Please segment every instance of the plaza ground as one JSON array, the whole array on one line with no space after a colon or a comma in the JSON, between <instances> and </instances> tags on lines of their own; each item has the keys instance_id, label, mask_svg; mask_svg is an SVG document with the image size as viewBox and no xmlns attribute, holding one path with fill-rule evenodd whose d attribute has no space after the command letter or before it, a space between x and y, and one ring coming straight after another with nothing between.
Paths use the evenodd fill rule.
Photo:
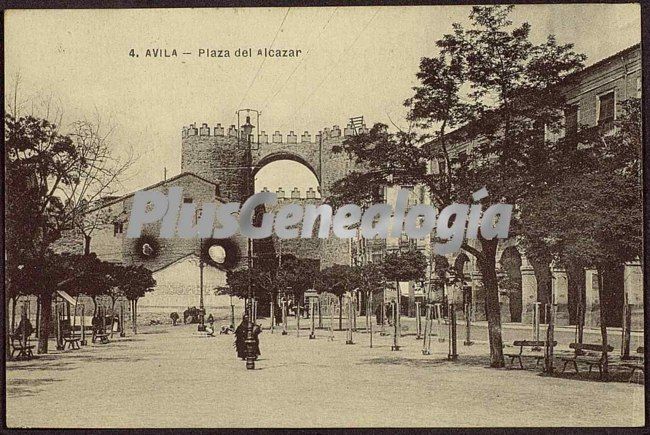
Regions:
<instances>
[{"instance_id":1,"label":"plaza ground","mask_svg":"<svg viewBox=\"0 0 650 435\"><path fill-rule=\"evenodd\" d=\"M393 338L375 333L371 349L368 334L361 332L354 334L355 345L345 345L346 331L335 331L333 341L328 340L328 330L317 330L317 339L310 341L308 328L301 330L299 338L294 328L284 337L277 328L272 335L268 329L260 336L262 354L255 371L246 371L244 362L235 357L232 335L205 336L196 332L196 325L158 325L140 327L140 334L115 339L106 345L89 345L77 351L53 352L30 361L8 361L6 392L7 426L14 427L252 427L273 426L298 427L385 426L639 426L644 424L644 392L642 383L599 382L587 375L542 376L532 363L528 370L488 368L488 345L481 340L480 325L476 329L476 345L462 346L463 336L459 334L458 361L447 361L448 343L432 338L432 355L422 355L422 341L409 334L401 339L402 350L396 352L389 350ZM309 328L309 320L303 319L300 326ZM529 330L522 330L523 338L528 338ZM439 336L446 337L444 325Z\"/></svg>"}]
</instances>

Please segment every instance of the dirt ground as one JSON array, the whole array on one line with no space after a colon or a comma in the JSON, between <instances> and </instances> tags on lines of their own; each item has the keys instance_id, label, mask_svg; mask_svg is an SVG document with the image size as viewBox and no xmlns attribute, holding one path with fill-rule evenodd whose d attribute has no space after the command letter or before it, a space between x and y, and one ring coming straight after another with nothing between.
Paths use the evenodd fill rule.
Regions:
<instances>
[{"instance_id":1,"label":"dirt ground","mask_svg":"<svg viewBox=\"0 0 650 435\"><path fill-rule=\"evenodd\" d=\"M205 336L196 332L196 325L141 327L139 334L116 339L105 345L89 345L77 351L54 352L30 361L11 361L7 363L7 426L12 427L262 427L270 426L303 427L414 426L424 427L479 426L641 426L644 421L644 391L641 383L599 382L587 375L542 376L533 363L527 370L487 368L487 345L481 342L466 348L460 336L457 362L447 361L448 341L432 340L432 355L422 355L422 342L411 335L403 337L400 351L390 351L391 337L373 334L373 348L369 348L369 334L359 332L354 335L355 345L345 345L346 332L336 332L333 341L328 340L328 330L318 330L316 340L310 340L306 329L283 336L277 328L272 335L267 329L260 337L262 354L254 371L246 371L244 362L235 357L232 335ZM309 320L302 320L301 327L309 328Z\"/></svg>"}]
</instances>

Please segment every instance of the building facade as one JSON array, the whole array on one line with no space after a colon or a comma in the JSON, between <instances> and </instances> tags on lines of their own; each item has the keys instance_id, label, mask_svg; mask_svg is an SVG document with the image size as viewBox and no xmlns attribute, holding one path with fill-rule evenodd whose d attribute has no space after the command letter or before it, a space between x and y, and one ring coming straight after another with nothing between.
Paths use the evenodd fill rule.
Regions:
<instances>
[{"instance_id":1,"label":"building facade","mask_svg":"<svg viewBox=\"0 0 650 435\"><path fill-rule=\"evenodd\" d=\"M604 306L607 326L621 326L624 302L632 308L632 329L643 330L643 275L640 259L624 264L607 272L603 278L606 301L599 301L598 273L595 269L567 270L554 264L539 264L529 259L516 241L511 239L499 244L497 256L500 287L499 294L503 322L530 323L537 304L542 322L546 319L547 302L552 291L557 307L557 324L562 325L576 324L578 320L578 306L583 303L586 326L598 326L600 322L600 309ZM598 62L566 78L559 90L564 94L568 106L565 112L563 132L552 134L546 132L547 139L555 140L580 128L599 126L606 131L611 130L614 122L621 113L623 100L641 97L641 47L637 44ZM469 285L455 290L455 303L470 301L474 320L485 320L485 297L482 279L473 257L461 252L447 257L443 261L462 272ZM372 258L381 258L381 253L410 242L403 240L397 242L389 240L383 245L361 240L354 252L363 252L362 261L368 261ZM457 131L449 134L448 150L451 158L458 158L464 153L468 154L479 142L479 138L468 140ZM430 240L418 241L418 249L431 251ZM386 199L395 195L395 187L387 190ZM439 163L434 161L431 166L433 171L440 171ZM434 295L433 300L442 300L441 295Z\"/></svg>"}]
</instances>

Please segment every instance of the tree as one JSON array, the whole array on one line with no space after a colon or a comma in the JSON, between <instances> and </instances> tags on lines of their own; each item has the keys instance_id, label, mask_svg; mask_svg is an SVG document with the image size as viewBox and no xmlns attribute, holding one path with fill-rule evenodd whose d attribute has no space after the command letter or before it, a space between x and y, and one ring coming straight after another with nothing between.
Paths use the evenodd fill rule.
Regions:
<instances>
[{"instance_id":1,"label":"tree","mask_svg":"<svg viewBox=\"0 0 650 435\"><path fill-rule=\"evenodd\" d=\"M382 261L383 274L387 280L395 281L397 295L397 318L394 320L397 325L397 334L401 334L401 320L400 322L402 302L399 283L403 282L424 280L427 268L427 259L419 250L411 249L405 252L392 252L387 254Z\"/></svg>"},{"instance_id":2,"label":"tree","mask_svg":"<svg viewBox=\"0 0 650 435\"><path fill-rule=\"evenodd\" d=\"M227 272L227 288L224 288L224 293L244 299L248 297L249 278L253 288L253 294L263 308L263 312L269 312L265 309L274 303L274 313L276 322L280 322L282 314L277 303L277 295L289 289L295 300L301 300L306 290L314 287L314 283L318 273L318 261L307 259L299 259L287 256L279 267L271 267L275 265L270 262L264 263L260 262L251 269L243 268Z\"/></svg>"},{"instance_id":3,"label":"tree","mask_svg":"<svg viewBox=\"0 0 650 435\"><path fill-rule=\"evenodd\" d=\"M38 296L41 307L40 331L38 353L46 353L50 326L52 298L58 282L55 278L58 274L56 258L49 253L50 245L61 236L62 231L73 229L76 224L75 216L82 216L89 203L116 182L109 174L120 175L121 171L107 162L107 147L98 147L93 142L61 134L57 126L44 119L28 116L17 118L7 113L5 117L6 210L7 258L8 270L13 273L26 265L39 265L29 268L33 282L30 292ZM9 284L17 281L11 276L7 276Z\"/></svg>"},{"instance_id":4,"label":"tree","mask_svg":"<svg viewBox=\"0 0 650 435\"><path fill-rule=\"evenodd\" d=\"M361 281L358 269L345 265L335 264L322 270L319 275L316 285L316 289L318 293L328 292L336 296L339 301L339 330L342 330L343 297L347 291L349 292L360 286Z\"/></svg>"},{"instance_id":5,"label":"tree","mask_svg":"<svg viewBox=\"0 0 650 435\"><path fill-rule=\"evenodd\" d=\"M355 266L356 272L360 279L359 282L359 288L365 296L367 301L372 293L383 290L385 282L383 266L379 263L370 262L361 266Z\"/></svg>"},{"instance_id":6,"label":"tree","mask_svg":"<svg viewBox=\"0 0 650 435\"><path fill-rule=\"evenodd\" d=\"M137 305L139 298L144 296L148 292L153 291L157 283L151 271L143 266L134 266L124 266L117 269L116 278L116 283L123 294L131 303L131 307L133 330L134 334L137 334Z\"/></svg>"},{"instance_id":7,"label":"tree","mask_svg":"<svg viewBox=\"0 0 650 435\"><path fill-rule=\"evenodd\" d=\"M522 203L522 238L527 250L535 255L548 255L561 266L578 268L576 273L583 273L584 267L594 267L598 270L602 344L607 345L605 309L607 297L603 275L625 262L636 259L642 253L642 204L641 159L642 142L641 127L641 103L639 98L632 98L622 102L621 113L616 123L613 133L599 126L593 127L583 126L578 132L559 141L550 150L548 157L555 172L551 172L553 182L539 183L539 194L536 201L530 200Z\"/></svg>"},{"instance_id":8,"label":"tree","mask_svg":"<svg viewBox=\"0 0 650 435\"><path fill-rule=\"evenodd\" d=\"M377 185L423 184L428 187L434 205L441 209L454 202L470 202L472 193L485 186L496 201L517 205L525 198L536 193L531 188L531 181L544 168L537 166L546 146L543 126L553 130L560 121L564 102L556 87L565 76L581 68L584 57L573 52L571 44L559 45L551 35L544 44L534 45L529 40L530 26L526 23L513 28L509 16L513 6L475 6L470 15L470 29L454 23L452 32L436 42L439 56L422 59L418 75L421 85L414 88L414 96L404 103L410 108L408 119L424 132L417 134L410 131L391 134L381 125L344 142L342 149L357 158L370 175L366 176L360 171L335 185L336 195L360 198L364 193L355 193L353 188L365 192ZM474 257L485 287L491 362L492 367L504 367L496 269L497 240L485 240L479 233L477 243L463 242L461 249ZM449 154L450 143L473 144L465 153ZM423 174L421 168L432 161L437 162L437 170ZM397 156L401 151L412 160L407 167ZM390 151L373 155L373 149L380 146ZM416 180L406 184L411 173ZM448 130L463 125L451 134Z\"/></svg>"}]
</instances>

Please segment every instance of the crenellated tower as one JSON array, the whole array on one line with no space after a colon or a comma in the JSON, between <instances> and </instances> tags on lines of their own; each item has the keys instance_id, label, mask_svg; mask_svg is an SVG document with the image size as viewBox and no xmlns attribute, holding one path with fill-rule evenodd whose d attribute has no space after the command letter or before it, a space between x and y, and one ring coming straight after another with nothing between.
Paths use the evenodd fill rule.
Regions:
<instances>
[{"instance_id":1,"label":"crenellated tower","mask_svg":"<svg viewBox=\"0 0 650 435\"><path fill-rule=\"evenodd\" d=\"M211 127L205 122L199 127L194 123L182 129L182 148L181 171L194 173L219 184L220 196L230 201L243 202L246 198L247 174L246 161L247 143L234 124L226 130L221 124ZM269 136L265 131L260 131L259 137L254 137L252 143L252 177L264 166L276 160L293 160L306 166L318 179L320 195L323 199L329 195L332 184L354 169L354 164L345 153L332 153L332 147L342 144L345 137L354 135L355 129L350 124L342 130L335 124L331 129L325 128L313 137L307 130L298 136L292 130L285 136L278 131ZM323 267L334 263L348 264L350 260L349 241L333 237L325 240L306 240L287 243L296 256L320 259ZM281 202L293 200L299 201L320 202L315 192L310 192L308 198L293 197L288 191L286 197ZM368 131L364 124L360 131Z\"/></svg>"}]
</instances>

